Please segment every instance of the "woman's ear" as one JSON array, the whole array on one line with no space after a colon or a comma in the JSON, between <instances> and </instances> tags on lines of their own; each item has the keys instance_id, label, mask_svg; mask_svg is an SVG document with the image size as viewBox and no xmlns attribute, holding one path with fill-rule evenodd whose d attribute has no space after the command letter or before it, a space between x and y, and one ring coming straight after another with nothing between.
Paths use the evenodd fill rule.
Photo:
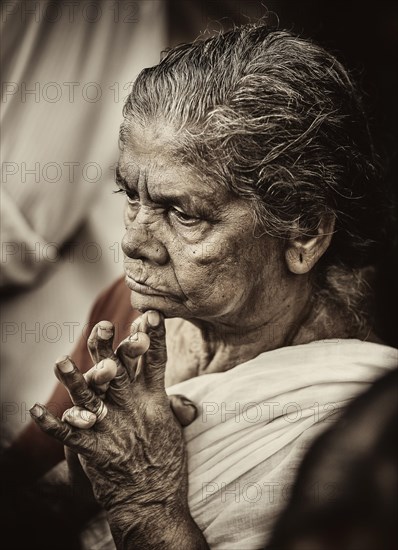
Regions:
<instances>
[{"instance_id":1,"label":"woman's ear","mask_svg":"<svg viewBox=\"0 0 398 550\"><path fill-rule=\"evenodd\" d=\"M325 216L321 220L317 230L317 235L308 239L296 236L290 238L287 242L285 253L285 258L289 271L295 274L304 274L309 272L329 247L334 230L335 220L335 216Z\"/></svg>"}]
</instances>

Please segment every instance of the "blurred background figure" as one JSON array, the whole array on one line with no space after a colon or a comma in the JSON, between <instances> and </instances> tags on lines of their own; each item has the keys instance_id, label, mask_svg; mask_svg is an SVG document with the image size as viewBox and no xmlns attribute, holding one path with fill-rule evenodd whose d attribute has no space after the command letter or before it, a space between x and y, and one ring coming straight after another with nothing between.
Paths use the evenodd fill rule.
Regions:
<instances>
[{"instance_id":1,"label":"blurred background figure","mask_svg":"<svg viewBox=\"0 0 398 550\"><path fill-rule=\"evenodd\" d=\"M1 192L2 268L0 287L2 298L2 438L13 438L28 422L27 410L34 396L49 397L54 384L50 371L53 359L71 350L84 328L88 312L97 294L114 279L123 274L119 243L123 228L122 213L123 199L112 195L114 165L118 158L118 135L124 101L133 80L142 69L158 62L161 50L166 46L166 12L163 0L82 2L22 1L2 2L2 106L1 117L2 139L2 188Z\"/></svg>"}]
</instances>

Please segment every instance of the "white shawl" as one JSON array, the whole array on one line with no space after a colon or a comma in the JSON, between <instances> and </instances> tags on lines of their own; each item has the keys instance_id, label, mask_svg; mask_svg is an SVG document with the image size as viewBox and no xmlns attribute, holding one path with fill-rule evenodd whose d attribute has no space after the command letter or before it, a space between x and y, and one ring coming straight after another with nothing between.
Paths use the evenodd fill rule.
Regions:
<instances>
[{"instance_id":1,"label":"white shawl","mask_svg":"<svg viewBox=\"0 0 398 550\"><path fill-rule=\"evenodd\" d=\"M179 393L191 399L199 408L198 418L185 431L188 455L189 483L189 505L193 517L202 530L212 550L247 550L263 548L278 513L288 497L291 483L304 452L315 436L333 423L347 402L367 389L372 381L398 365L398 351L387 346L354 340L326 340L303 345L287 347L263 353L254 359L223 373L208 374L182 382L168 389L168 393ZM314 487L314 491L328 491L326 487Z\"/></svg>"}]
</instances>

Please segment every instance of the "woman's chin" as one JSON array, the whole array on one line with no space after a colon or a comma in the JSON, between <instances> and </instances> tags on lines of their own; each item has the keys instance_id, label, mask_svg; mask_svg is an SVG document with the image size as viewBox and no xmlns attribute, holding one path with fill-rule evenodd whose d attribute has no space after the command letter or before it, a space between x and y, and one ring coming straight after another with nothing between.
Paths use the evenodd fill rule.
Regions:
<instances>
[{"instance_id":1,"label":"woman's chin","mask_svg":"<svg viewBox=\"0 0 398 550\"><path fill-rule=\"evenodd\" d=\"M177 317L184 317L184 309L183 305L167 295L147 295L131 290L131 296L130 298L132 307L137 310L143 313L149 310L156 310L162 313L166 318Z\"/></svg>"}]
</instances>

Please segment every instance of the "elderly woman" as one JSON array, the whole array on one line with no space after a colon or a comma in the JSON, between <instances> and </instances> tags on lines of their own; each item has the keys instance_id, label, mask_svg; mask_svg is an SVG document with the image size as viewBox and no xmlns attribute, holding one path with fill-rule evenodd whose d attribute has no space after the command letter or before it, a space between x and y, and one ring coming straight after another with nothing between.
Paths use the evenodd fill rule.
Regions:
<instances>
[{"instance_id":1,"label":"elderly woman","mask_svg":"<svg viewBox=\"0 0 398 550\"><path fill-rule=\"evenodd\" d=\"M124 250L126 279L133 309L143 314L132 325L131 334L113 351L114 326L104 321L95 326L89 340L90 353L98 364L83 376L89 366L63 358L56 363L56 375L69 391L74 406L66 411L61 420L40 404L30 410L37 424L77 454L98 501L106 511L117 548L202 548L261 549L283 504L305 447L336 418L345 404L396 364L397 351L382 344L373 331L368 280L380 225L379 188L367 126L356 91L346 71L335 58L316 45L285 32L249 25L209 39L171 49L157 66L141 72L126 103L120 135L121 153L116 175L117 190L126 195ZM198 406L199 416L183 431L171 410L167 394L183 394ZM118 284L107 294L97 320L113 303L124 319L133 312Z\"/></svg>"}]
</instances>

